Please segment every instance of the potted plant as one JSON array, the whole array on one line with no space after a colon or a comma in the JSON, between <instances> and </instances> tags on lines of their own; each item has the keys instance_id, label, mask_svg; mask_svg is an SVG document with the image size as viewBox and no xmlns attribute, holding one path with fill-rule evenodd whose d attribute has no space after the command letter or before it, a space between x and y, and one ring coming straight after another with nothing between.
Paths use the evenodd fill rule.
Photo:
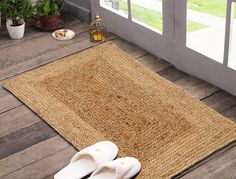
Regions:
<instances>
[{"instance_id":1,"label":"potted plant","mask_svg":"<svg viewBox=\"0 0 236 179\"><path fill-rule=\"evenodd\" d=\"M35 10L36 8L32 6L31 1L29 0L2 0L0 4L1 11L3 12L6 17L6 26L9 34L12 39L19 39L23 38L25 30L25 22L28 21L33 20L36 15Z\"/></svg>"},{"instance_id":2,"label":"potted plant","mask_svg":"<svg viewBox=\"0 0 236 179\"><path fill-rule=\"evenodd\" d=\"M38 0L37 3L36 8L37 6L37 11L41 24L43 27L47 27L52 28L57 26L60 21L61 16L61 12L64 6L64 0Z\"/></svg>"}]
</instances>

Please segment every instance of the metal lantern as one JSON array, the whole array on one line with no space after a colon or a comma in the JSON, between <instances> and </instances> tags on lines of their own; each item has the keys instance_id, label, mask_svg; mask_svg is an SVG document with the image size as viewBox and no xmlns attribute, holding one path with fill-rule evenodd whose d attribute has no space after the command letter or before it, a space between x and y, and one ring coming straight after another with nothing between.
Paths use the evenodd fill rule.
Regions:
<instances>
[{"instance_id":1,"label":"metal lantern","mask_svg":"<svg viewBox=\"0 0 236 179\"><path fill-rule=\"evenodd\" d=\"M105 39L105 24L103 20L98 16L100 15L96 15L95 19L94 20L90 25L89 27L90 31L90 37L92 42L97 42L104 41Z\"/></svg>"}]
</instances>

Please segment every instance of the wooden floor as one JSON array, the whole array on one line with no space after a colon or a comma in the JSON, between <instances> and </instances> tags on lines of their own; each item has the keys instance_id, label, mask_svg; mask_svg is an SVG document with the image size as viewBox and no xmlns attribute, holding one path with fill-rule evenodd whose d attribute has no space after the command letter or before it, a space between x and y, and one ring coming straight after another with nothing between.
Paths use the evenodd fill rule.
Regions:
<instances>
[{"instance_id":1,"label":"wooden floor","mask_svg":"<svg viewBox=\"0 0 236 179\"><path fill-rule=\"evenodd\" d=\"M42 178L51 179L57 171L67 164L72 155L76 153L76 149L67 142L51 128L45 122L7 91L2 88L2 84L8 79L27 71L46 64L69 55L99 44L89 42L88 25L75 20L68 22L68 27L76 32L76 38L70 41L64 42L53 40L50 33L38 32L33 28L28 29L24 39L16 41L10 40L6 32L1 32L0 37L0 179L40 179ZM230 119L236 121L236 97L233 96L217 87L178 70L172 65L164 60L154 56L132 44L110 33L108 39L115 43L122 49L148 68L187 91L187 92ZM218 179L236 179L236 146L234 142L232 145L220 150L194 166L174 178L195 179L203 179L207 178Z\"/></svg>"}]
</instances>

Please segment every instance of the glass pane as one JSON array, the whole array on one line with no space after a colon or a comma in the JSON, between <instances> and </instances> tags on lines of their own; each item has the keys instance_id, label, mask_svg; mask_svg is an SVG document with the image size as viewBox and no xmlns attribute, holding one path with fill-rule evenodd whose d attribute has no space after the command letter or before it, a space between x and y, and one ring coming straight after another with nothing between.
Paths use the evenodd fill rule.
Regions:
<instances>
[{"instance_id":1,"label":"glass pane","mask_svg":"<svg viewBox=\"0 0 236 179\"><path fill-rule=\"evenodd\" d=\"M131 0L131 8L132 20L148 28L158 32L161 33L162 33L163 28L162 9L162 0Z\"/></svg>"},{"instance_id":2,"label":"glass pane","mask_svg":"<svg viewBox=\"0 0 236 179\"><path fill-rule=\"evenodd\" d=\"M100 3L102 6L114 11L121 15L125 15L127 18L128 14L128 9L127 0L100 0Z\"/></svg>"},{"instance_id":3,"label":"glass pane","mask_svg":"<svg viewBox=\"0 0 236 179\"><path fill-rule=\"evenodd\" d=\"M223 63L224 51L225 24L226 20L226 6L227 0L188 0L187 19L188 19L187 26L187 47L188 47L200 53L221 63Z\"/></svg>"},{"instance_id":4,"label":"glass pane","mask_svg":"<svg viewBox=\"0 0 236 179\"><path fill-rule=\"evenodd\" d=\"M233 18L231 26L231 38L230 36L231 40L229 46L229 53L228 66L233 69L236 70L236 49L235 51L236 47L236 7L235 3L231 4L233 5Z\"/></svg>"}]
</instances>

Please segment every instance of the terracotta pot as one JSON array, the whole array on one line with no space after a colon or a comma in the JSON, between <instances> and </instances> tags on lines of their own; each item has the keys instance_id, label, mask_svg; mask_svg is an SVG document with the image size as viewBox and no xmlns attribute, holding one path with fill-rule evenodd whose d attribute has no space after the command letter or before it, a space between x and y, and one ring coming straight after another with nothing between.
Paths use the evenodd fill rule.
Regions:
<instances>
[{"instance_id":1,"label":"terracotta pot","mask_svg":"<svg viewBox=\"0 0 236 179\"><path fill-rule=\"evenodd\" d=\"M45 27L54 27L58 26L59 22L60 22L60 18L62 17L59 16L42 16L41 18L40 16L40 21L42 26Z\"/></svg>"}]
</instances>

